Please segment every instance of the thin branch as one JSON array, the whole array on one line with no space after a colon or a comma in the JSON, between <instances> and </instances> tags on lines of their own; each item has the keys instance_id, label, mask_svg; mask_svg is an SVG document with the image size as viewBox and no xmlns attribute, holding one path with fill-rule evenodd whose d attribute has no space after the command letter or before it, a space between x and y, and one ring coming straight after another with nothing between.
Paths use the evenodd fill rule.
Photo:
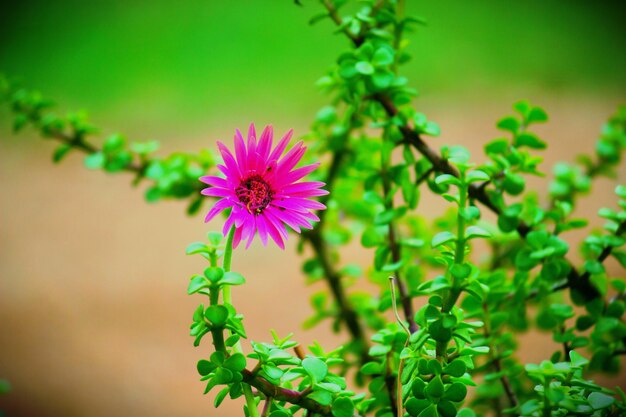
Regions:
<instances>
[{"instance_id":1,"label":"thin branch","mask_svg":"<svg viewBox=\"0 0 626 417\"><path fill-rule=\"evenodd\" d=\"M435 172L434 168L432 167L431 167L419 177L417 178L415 182L415 186L418 187L425 181L429 178L429 176Z\"/></svg>"},{"instance_id":2,"label":"thin branch","mask_svg":"<svg viewBox=\"0 0 626 417\"><path fill-rule=\"evenodd\" d=\"M360 318L349 301L344 287L341 281L341 274L336 270L325 242L322 235L326 218L326 211L320 211L319 216L320 220L316 228L302 233L302 238L309 242L324 272L324 276L339 308L339 314L338 319L344 322L360 352L361 362L365 364L369 359L367 338ZM347 145L352 129L348 129L343 138L343 146L334 152L325 181L328 194L318 200L323 204L327 204L331 197L332 190L340 170L348 153Z\"/></svg>"},{"instance_id":3,"label":"thin branch","mask_svg":"<svg viewBox=\"0 0 626 417\"><path fill-rule=\"evenodd\" d=\"M412 300L408 293L405 285L401 278L399 270L394 272L406 321L409 323L409 328L412 334L418 330L414 317L415 314L413 309ZM401 261L401 249L397 239L395 225L391 221L388 226L388 242L391 253L392 261L395 264ZM393 202L390 196L391 188L390 179L386 172L382 173L383 194L384 200L387 201L387 209L393 209Z\"/></svg>"},{"instance_id":4,"label":"thin branch","mask_svg":"<svg viewBox=\"0 0 626 417\"><path fill-rule=\"evenodd\" d=\"M407 125L402 125L400 129L405 141L413 146L432 163L437 171L455 176L459 175L458 171L437 153L424 142L419 134ZM570 271L567 277L567 286L558 289L569 288L582 296L584 300L588 301L597 298L601 295L598 289L591 283L588 272L580 275L575 267L570 263ZM501 214L501 209L495 205L486 192L485 187L480 185L472 184L469 188L469 195L471 199L478 201L497 215ZM398 114L398 110L389 97L382 94L377 94L373 98L378 101L386 111L388 115L392 117ZM522 238L525 238L532 229L532 227L521 221L517 227L517 231ZM610 247L609 250L605 257L610 254Z\"/></svg>"},{"instance_id":5,"label":"thin branch","mask_svg":"<svg viewBox=\"0 0 626 417\"><path fill-rule=\"evenodd\" d=\"M344 322L359 351L361 363L365 363L371 359L368 354L368 344L366 334L359 316L349 300L341 280L341 275L336 269L327 245L323 238L322 233L325 224L327 210L319 212L320 221L315 228L302 233L302 238L309 242L324 272L324 277L339 308L338 319ZM332 190L345 160L349 153L348 144L352 129L347 129L342 138L342 146L334 151L328 172L325 179L326 189L330 193L318 199L321 203L327 205L332 195Z\"/></svg>"},{"instance_id":6,"label":"thin branch","mask_svg":"<svg viewBox=\"0 0 626 417\"><path fill-rule=\"evenodd\" d=\"M580 284L576 284L584 287L589 286L593 286L590 282L590 275L589 271L585 271L582 275L579 276L578 280ZM603 250L598 257L597 261L601 263L603 262L611 255L613 248L612 246L606 246ZM618 226L618 227L614 234L616 236L620 236L626 233L626 221L622 221ZM573 287L570 281L570 277L568 274L568 281L572 289Z\"/></svg>"},{"instance_id":7,"label":"thin branch","mask_svg":"<svg viewBox=\"0 0 626 417\"><path fill-rule=\"evenodd\" d=\"M273 384L261 377L252 373L252 372L246 369L242 371L243 382L255 388L267 398L272 398L278 401L285 401L291 404L299 406L311 412L324 416L332 416L332 412L330 406L324 406L307 397L309 392L304 391L300 392L280 387Z\"/></svg>"},{"instance_id":8,"label":"thin branch","mask_svg":"<svg viewBox=\"0 0 626 417\"><path fill-rule=\"evenodd\" d=\"M402 417L404 413L402 390L402 374L404 367L404 359L401 358L398 367L398 371L396 381L396 413L397 417ZM410 330L405 326L398 313L396 302L395 286L394 283L395 279L392 275L390 278L389 276L392 299L393 312L397 321L407 335L407 340L405 341L404 348L408 346L410 342L411 334ZM392 412L394 407L392 405Z\"/></svg>"},{"instance_id":9,"label":"thin branch","mask_svg":"<svg viewBox=\"0 0 626 417\"><path fill-rule=\"evenodd\" d=\"M519 401L510 383L508 376L503 371L501 362L497 352L497 347L492 345L491 340L491 335L492 337L489 321L489 310L487 305L483 303L483 309L485 313L485 318L484 335L487 340L490 347L490 355L492 359L491 363L494 367L496 371L500 376L499 378L512 408L517 408L519 405Z\"/></svg>"},{"instance_id":10,"label":"thin branch","mask_svg":"<svg viewBox=\"0 0 626 417\"><path fill-rule=\"evenodd\" d=\"M358 47L363 43L364 39L360 36L352 33L347 26L344 26L343 21L337 10L333 4L331 0L321 0L321 2L325 7L328 11L330 18L334 21L336 25L340 27L344 34L352 41L354 45Z\"/></svg>"},{"instance_id":11,"label":"thin branch","mask_svg":"<svg viewBox=\"0 0 626 417\"><path fill-rule=\"evenodd\" d=\"M358 315L351 305L346 295L345 290L341 282L341 276L334 268L325 244L324 244L320 233L309 233L306 238L310 243L316 254L324 272L325 278L335 299L340 311L339 319L344 321L352 337L354 342L356 342L361 353L361 361L364 363L370 359L367 353L367 344L364 331ZM316 230L320 230L319 226Z\"/></svg>"},{"instance_id":12,"label":"thin branch","mask_svg":"<svg viewBox=\"0 0 626 417\"><path fill-rule=\"evenodd\" d=\"M46 130L46 136L56 140L73 148L81 151L86 154L94 154L103 150L85 141L83 133L77 131L69 132L63 129L53 127ZM42 130L40 110L32 109L29 111L25 111L24 113L35 128ZM142 177L148 165L146 162L139 164L133 162L128 164L123 167L123 170L134 173Z\"/></svg>"},{"instance_id":13,"label":"thin branch","mask_svg":"<svg viewBox=\"0 0 626 417\"><path fill-rule=\"evenodd\" d=\"M396 385L397 378L393 376L390 361L390 356L392 355L392 351L387 353L385 361L386 361L385 372L384 377L385 387L389 395L389 402L391 409L392 415L397 417L400 415L402 409L401 390L397 390L397 383Z\"/></svg>"},{"instance_id":14,"label":"thin branch","mask_svg":"<svg viewBox=\"0 0 626 417\"><path fill-rule=\"evenodd\" d=\"M270 414L269 413L273 400L273 398L271 397L266 397L266 399L261 413L261 417L266 417Z\"/></svg>"}]
</instances>

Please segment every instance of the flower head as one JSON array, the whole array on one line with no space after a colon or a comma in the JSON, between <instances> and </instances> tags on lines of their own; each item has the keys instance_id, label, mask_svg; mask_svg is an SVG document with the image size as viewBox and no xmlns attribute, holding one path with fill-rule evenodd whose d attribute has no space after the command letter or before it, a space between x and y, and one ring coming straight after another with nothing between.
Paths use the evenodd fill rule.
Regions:
<instances>
[{"instance_id":1,"label":"flower head","mask_svg":"<svg viewBox=\"0 0 626 417\"><path fill-rule=\"evenodd\" d=\"M328 194L327 190L319 189L325 184L321 182L297 182L318 167L319 163L304 166L294 169L302 157L306 149L302 142L296 143L286 154L285 152L294 131L290 130L273 149L273 130L271 126L266 126L258 140L253 123L248 130L247 143L238 129L234 138L234 154L221 142L216 143L225 163L217 167L226 177L212 176L204 176L199 179L210 186L202 190L202 194L220 198L206 215L205 222L209 221L219 213L228 208L233 208L222 229L225 236L234 224L235 228L233 244L236 247L242 239L247 240L246 248L248 248L257 232L263 244L267 245L268 235L283 249L287 234L285 224L300 234L301 228L312 229L311 222L320 220L311 210L326 208L323 204L308 198Z\"/></svg>"}]
</instances>

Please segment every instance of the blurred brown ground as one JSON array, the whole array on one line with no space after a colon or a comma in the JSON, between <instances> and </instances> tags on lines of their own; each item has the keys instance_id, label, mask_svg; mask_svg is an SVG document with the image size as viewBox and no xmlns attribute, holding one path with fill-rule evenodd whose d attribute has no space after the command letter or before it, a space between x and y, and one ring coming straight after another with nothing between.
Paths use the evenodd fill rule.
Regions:
<instances>
[{"instance_id":1,"label":"blurred brown ground","mask_svg":"<svg viewBox=\"0 0 626 417\"><path fill-rule=\"evenodd\" d=\"M85 170L77 154L54 168L50 161L51 145L33 137L16 139L3 130L0 142L0 359L0 376L12 382L13 391L0 399L0 408L10 416L166 416L241 415L241 403L228 401L217 411L213 408L211 396L202 396L203 386L195 372L195 362L212 351L208 342L195 349L187 332L191 315L200 298L186 296L187 277L204 269L202 260L184 256L186 244L203 239L207 230L218 228L221 219L205 226L201 216L186 218L183 204L170 202L147 206L126 175L109 176ZM245 314L247 331L252 340L268 340L271 327L281 335L293 331L304 345L316 340L331 348L343 339L331 333L327 322L310 331L301 331L301 323L311 312L307 297L324 286L306 287L299 267L301 260L295 253L295 235L286 251L254 244L249 251L236 250L233 268L245 275L249 283L233 291L237 308ZM543 165L545 172L557 160L572 161L577 153L591 151L601 125L614 110L621 97L557 96L534 100L547 108L551 121L537 130L550 145ZM498 135L494 127L495 121L510 110L510 101L485 104L469 96L449 107L446 103L421 100L418 107L442 125L443 137L431 140L436 148L443 144L464 144L480 159L482 144ZM524 336L519 354L523 361L540 362L558 348L547 333ZM600 206L615 207L614 181L601 180L594 184L593 197L586 197L579 214L592 216ZM177 142L173 148L190 151L210 144L194 138ZM441 204L426 197L419 208L425 215L436 216ZM619 376L596 378L610 385L626 386L623 373ZM370 257L353 249L349 256L367 267ZM543 192L547 181L534 179L529 186ZM298 134L306 133L307 119L295 125ZM624 277L623 271L613 267L613 275ZM620 181L626 179L626 169L620 170ZM202 137L219 139L208 131ZM289 126L275 126L278 131Z\"/></svg>"}]
</instances>

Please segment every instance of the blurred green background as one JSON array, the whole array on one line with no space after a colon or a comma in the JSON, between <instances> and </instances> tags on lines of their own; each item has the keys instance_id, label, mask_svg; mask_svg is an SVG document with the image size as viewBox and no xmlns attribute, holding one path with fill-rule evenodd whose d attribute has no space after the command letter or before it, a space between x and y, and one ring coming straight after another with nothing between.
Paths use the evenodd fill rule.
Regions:
<instances>
[{"instance_id":1,"label":"blurred green background","mask_svg":"<svg viewBox=\"0 0 626 417\"><path fill-rule=\"evenodd\" d=\"M276 118L298 119L307 118L325 99L313 87L316 81L349 43L335 33L329 18L311 27L306 22L321 9L317 1L305 0L300 8L290 0L190 1L141 0L131 1L32 0L7 2L0 14L0 69L10 75L22 77L27 85L37 87L66 106L85 107L92 113L125 122L128 114L147 134L171 129L174 121L194 128L225 119L243 122ZM429 22L411 37L414 59L403 69L425 98L480 94L482 98L505 91L524 95L537 89L546 92L589 90L595 94L626 91L626 24L626 6L623 1L537 0L518 2L491 0L467 1L441 0L437 1L407 1L411 13L422 16Z\"/></svg>"},{"instance_id":2,"label":"blurred green background","mask_svg":"<svg viewBox=\"0 0 626 417\"><path fill-rule=\"evenodd\" d=\"M198 299L185 296L186 279L206 266L182 255L187 243L203 239L206 230L220 228L219 219L205 226L201 217L186 218L182 204L168 203L147 207L138 191L130 188L130 178L86 172L78 155L70 155L59 167L51 165L52 144L38 141L31 129L17 137L11 134L9 112L0 106L0 377L12 381L13 392L0 398L0 408L12 416L104 416L240 415L241 404L227 402L215 412L194 369L196 361L207 354L209 347L193 348L187 326ZM233 128L272 122L278 134L295 127L297 136L304 134L318 109L329 101L314 85L348 44L327 19L312 27L307 21L321 10L316 0L303 0L300 8L288 0L189 0L181 3L163 0L25 0L3 2L0 8L0 70L58 102L60 111L87 109L104 134L120 131L137 140L158 139L166 150L195 150L232 137ZM602 123L626 97L626 1L543 0L407 1L408 8L430 22L410 36L413 59L402 71L421 94L415 105L442 126L442 138L432 139L434 148L447 143L467 145L478 156L483 143L497 135L495 120L510 112L511 103L524 97L546 108L552 120L536 130L549 144L544 171L558 159L572 160L577 153L591 151ZM343 340L330 333L327 322L305 333L299 325L311 314L307 296L324 288L321 283L306 288L292 237L286 252L257 245L235 256L233 267L249 279L247 285L236 291L235 300L252 340L267 340L269 327L284 335L293 330L304 345L317 339L330 348ZM538 363L558 348L547 334L534 334L521 340L521 359ZM614 206L613 181L603 180L594 186L594 198L586 199L578 214L592 217L599 206ZM442 202L423 201L419 211L430 219L441 213ZM346 257L367 269L371 258L351 246ZM530 189L545 190L545 178L529 182ZM273 302L277 285L280 290L281 302Z\"/></svg>"}]
</instances>

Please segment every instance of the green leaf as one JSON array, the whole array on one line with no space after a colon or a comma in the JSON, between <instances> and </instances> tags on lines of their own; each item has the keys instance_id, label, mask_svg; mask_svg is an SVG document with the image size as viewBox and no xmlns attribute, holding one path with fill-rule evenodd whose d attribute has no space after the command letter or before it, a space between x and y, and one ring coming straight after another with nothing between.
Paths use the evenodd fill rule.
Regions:
<instances>
[{"instance_id":1,"label":"green leaf","mask_svg":"<svg viewBox=\"0 0 626 417\"><path fill-rule=\"evenodd\" d=\"M292 414L291 414L284 410L274 410L274 411L270 413L268 417L292 417Z\"/></svg>"},{"instance_id":2,"label":"green leaf","mask_svg":"<svg viewBox=\"0 0 626 417\"><path fill-rule=\"evenodd\" d=\"M391 272L399 270L404 264L404 260L402 259L399 261L394 263L388 264L383 265L380 269L381 271L386 272Z\"/></svg>"},{"instance_id":3,"label":"green leaf","mask_svg":"<svg viewBox=\"0 0 626 417\"><path fill-rule=\"evenodd\" d=\"M266 373L269 378L276 380L280 380L282 377L284 373L281 369L277 367L270 364L267 364L262 366L262 370Z\"/></svg>"},{"instance_id":4,"label":"green leaf","mask_svg":"<svg viewBox=\"0 0 626 417\"><path fill-rule=\"evenodd\" d=\"M433 339L439 342L446 343L450 341L452 337L452 331L444 326L443 319L439 319L429 324L428 330L430 334Z\"/></svg>"},{"instance_id":5,"label":"green leaf","mask_svg":"<svg viewBox=\"0 0 626 417\"><path fill-rule=\"evenodd\" d=\"M471 265L467 264L454 264L450 270L451 274L456 278L461 280L467 278L470 274L472 270Z\"/></svg>"},{"instance_id":6,"label":"green leaf","mask_svg":"<svg viewBox=\"0 0 626 417\"><path fill-rule=\"evenodd\" d=\"M208 253L209 249L207 245L201 242L196 242L187 246L186 250L186 254L188 255L200 253Z\"/></svg>"},{"instance_id":7,"label":"green leaf","mask_svg":"<svg viewBox=\"0 0 626 417\"><path fill-rule=\"evenodd\" d=\"M431 248L435 248L452 241L456 239L456 236L452 233L447 231L443 231L434 236L431 242Z\"/></svg>"},{"instance_id":8,"label":"green leaf","mask_svg":"<svg viewBox=\"0 0 626 417\"><path fill-rule=\"evenodd\" d=\"M476 413L472 410L468 408L466 408L459 410L459 412L457 413L457 417L476 417Z\"/></svg>"},{"instance_id":9,"label":"green leaf","mask_svg":"<svg viewBox=\"0 0 626 417\"><path fill-rule=\"evenodd\" d=\"M204 270L204 275L211 283L216 284L222 279L225 273L224 272L223 268L219 267L209 267Z\"/></svg>"},{"instance_id":10,"label":"green leaf","mask_svg":"<svg viewBox=\"0 0 626 417\"><path fill-rule=\"evenodd\" d=\"M372 63L377 66L384 66L391 65L394 61L393 52L389 49L384 47L380 47L382 48L377 49L372 59Z\"/></svg>"},{"instance_id":11,"label":"green leaf","mask_svg":"<svg viewBox=\"0 0 626 417\"><path fill-rule=\"evenodd\" d=\"M369 75L373 74L375 69L374 68L371 63L370 63L366 61L360 61L356 63L355 68L358 73L360 73L364 75Z\"/></svg>"},{"instance_id":12,"label":"green leaf","mask_svg":"<svg viewBox=\"0 0 626 417\"><path fill-rule=\"evenodd\" d=\"M380 363L376 362L368 362L361 368L361 372L365 375L373 375L380 374L382 371L382 367Z\"/></svg>"},{"instance_id":13,"label":"green leaf","mask_svg":"<svg viewBox=\"0 0 626 417\"><path fill-rule=\"evenodd\" d=\"M101 169L104 165L105 161L105 157L103 153L99 152L95 152L87 156L84 161L85 165L88 169Z\"/></svg>"},{"instance_id":14,"label":"green leaf","mask_svg":"<svg viewBox=\"0 0 626 417\"><path fill-rule=\"evenodd\" d=\"M106 139L103 146L103 151L108 154L108 153L112 153L117 151L121 149L125 145L126 139L122 135L118 134L113 134Z\"/></svg>"},{"instance_id":15,"label":"green leaf","mask_svg":"<svg viewBox=\"0 0 626 417\"><path fill-rule=\"evenodd\" d=\"M515 142L516 146L526 146L533 149L544 149L547 147L546 143L541 140L535 135L531 133L522 133L516 137Z\"/></svg>"},{"instance_id":16,"label":"green leaf","mask_svg":"<svg viewBox=\"0 0 626 417\"><path fill-rule=\"evenodd\" d=\"M467 240L478 237L491 237L491 233L482 228L478 226L470 226L465 230Z\"/></svg>"},{"instance_id":17,"label":"green leaf","mask_svg":"<svg viewBox=\"0 0 626 417\"><path fill-rule=\"evenodd\" d=\"M499 120L496 126L500 129L503 130L508 131L514 134L517 132L520 126L520 122L514 117L510 116L506 117Z\"/></svg>"},{"instance_id":18,"label":"green leaf","mask_svg":"<svg viewBox=\"0 0 626 417\"><path fill-rule=\"evenodd\" d=\"M438 175L435 179L435 183L439 185L447 185L451 184L456 185L460 185L460 180L455 176L448 174L440 174L442 175Z\"/></svg>"},{"instance_id":19,"label":"green leaf","mask_svg":"<svg viewBox=\"0 0 626 417\"><path fill-rule=\"evenodd\" d=\"M246 360L244 355L240 353L235 353L226 359L223 366L231 370L236 372L240 372L244 370L246 365Z\"/></svg>"},{"instance_id":20,"label":"green leaf","mask_svg":"<svg viewBox=\"0 0 626 417\"><path fill-rule=\"evenodd\" d=\"M376 214L374 218L374 225L385 225L389 223L395 219L399 218L405 214L407 210L406 207L398 207L398 208L386 210L382 212Z\"/></svg>"},{"instance_id":21,"label":"green leaf","mask_svg":"<svg viewBox=\"0 0 626 417\"><path fill-rule=\"evenodd\" d=\"M212 379L218 384L226 384L232 381L233 379L233 374L230 370L226 368L220 367L215 371L215 375Z\"/></svg>"},{"instance_id":22,"label":"green leaf","mask_svg":"<svg viewBox=\"0 0 626 417\"><path fill-rule=\"evenodd\" d=\"M503 186L505 190L508 194L514 195L518 195L524 190L525 186L525 182L524 178L520 175L510 172L505 173L505 178L503 182Z\"/></svg>"},{"instance_id":23,"label":"green leaf","mask_svg":"<svg viewBox=\"0 0 626 417\"><path fill-rule=\"evenodd\" d=\"M332 398L332 394L329 392L325 390L318 390L308 395L308 399L309 398L317 402L322 405L327 406L331 404Z\"/></svg>"},{"instance_id":24,"label":"green leaf","mask_svg":"<svg viewBox=\"0 0 626 417\"><path fill-rule=\"evenodd\" d=\"M434 359L430 359L427 363L427 368L430 374L440 375L442 372L442 366L440 362L438 360Z\"/></svg>"},{"instance_id":25,"label":"green leaf","mask_svg":"<svg viewBox=\"0 0 626 417\"><path fill-rule=\"evenodd\" d=\"M69 152L72 148L70 145L66 144L62 144L56 148L53 154L53 162L56 163L60 162Z\"/></svg>"},{"instance_id":26,"label":"green leaf","mask_svg":"<svg viewBox=\"0 0 626 417\"><path fill-rule=\"evenodd\" d=\"M213 248L217 248L220 244L223 238L223 237L222 233L213 231L207 233L207 239L209 243L209 245Z\"/></svg>"},{"instance_id":27,"label":"green leaf","mask_svg":"<svg viewBox=\"0 0 626 417\"><path fill-rule=\"evenodd\" d=\"M460 377L464 375L466 371L467 367L464 361L459 359L455 359L443 369L443 372L453 377Z\"/></svg>"},{"instance_id":28,"label":"green leaf","mask_svg":"<svg viewBox=\"0 0 626 417\"><path fill-rule=\"evenodd\" d=\"M317 358L311 357L307 357L302 361L302 365L308 375L312 378L314 382L321 382L326 376L328 372L328 367L326 363L321 360Z\"/></svg>"},{"instance_id":29,"label":"green leaf","mask_svg":"<svg viewBox=\"0 0 626 417\"><path fill-rule=\"evenodd\" d=\"M522 115L525 120L531 108L531 105L525 100L520 100L513 105L513 108L517 111Z\"/></svg>"},{"instance_id":30,"label":"green leaf","mask_svg":"<svg viewBox=\"0 0 626 417\"><path fill-rule=\"evenodd\" d=\"M603 264L597 260L587 260L584 265L586 271L593 275L597 274L601 274L605 272Z\"/></svg>"},{"instance_id":31,"label":"green leaf","mask_svg":"<svg viewBox=\"0 0 626 417\"><path fill-rule=\"evenodd\" d=\"M156 202L160 200L162 195L158 187L152 187L147 190L145 194L145 198L147 202L152 203Z\"/></svg>"},{"instance_id":32,"label":"green leaf","mask_svg":"<svg viewBox=\"0 0 626 417\"><path fill-rule=\"evenodd\" d=\"M417 417L438 417L438 415L437 408L435 404L431 404L431 405L424 409Z\"/></svg>"},{"instance_id":33,"label":"green leaf","mask_svg":"<svg viewBox=\"0 0 626 417\"><path fill-rule=\"evenodd\" d=\"M424 411L432 406L430 400L424 399L413 398L409 398L406 402L405 407L410 416L417 416Z\"/></svg>"},{"instance_id":34,"label":"green leaf","mask_svg":"<svg viewBox=\"0 0 626 417\"><path fill-rule=\"evenodd\" d=\"M530 400L525 402L521 407L521 412L523 416L531 415L536 411L540 409L540 405L537 399L532 399Z\"/></svg>"},{"instance_id":35,"label":"green leaf","mask_svg":"<svg viewBox=\"0 0 626 417\"><path fill-rule=\"evenodd\" d=\"M526 118L526 122L529 124L534 123L539 123L546 122L548 119L547 113L541 108L539 107L533 107L528 114Z\"/></svg>"},{"instance_id":36,"label":"green leaf","mask_svg":"<svg viewBox=\"0 0 626 417\"><path fill-rule=\"evenodd\" d=\"M441 375L436 375L428 384L425 389L425 392L429 398L436 399L441 398L444 394L444 385L440 376Z\"/></svg>"},{"instance_id":37,"label":"green leaf","mask_svg":"<svg viewBox=\"0 0 626 417\"><path fill-rule=\"evenodd\" d=\"M159 149L159 142L155 141L150 141L146 142L135 142L131 144L131 150L136 153L140 155L147 155Z\"/></svg>"},{"instance_id":38,"label":"green leaf","mask_svg":"<svg viewBox=\"0 0 626 417\"><path fill-rule=\"evenodd\" d=\"M361 244L366 248L370 248L375 247L381 245L385 241L383 236L379 233L375 227L370 227L365 229L361 237Z\"/></svg>"},{"instance_id":39,"label":"green leaf","mask_svg":"<svg viewBox=\"0 0 626 417\"><path fill-rule=\"evenodd\" d=\"M445 399L454 402L459 402L464 400L467 394L467 390L466 386L462 383L458 382L454 382L447 388L443 397Z\"/></svg>"},{"instance_id":40,"label":"green leaf","mask_svg":"<svg viewBox=\"0 0 626 417\"><path fill-rule=\"evenodd\" d=\"M245 278L239 273L234 272L230 271L231 272L225 272L223 277L220 281L220 284L227 285L241 285L245 283Z\"/></svg>"},{"instance_id":41,"label":"green leaf","mask_svg":"<svg viewBox=\"0 0 626 417\"><path fill-rule=\"evenodd\" d=\"M198 361L197 365L197 369L198 373L202 376L205 376L211 373L216 367L216 365L207 360L202 360Z\"/></svg>"},{"instance_id":42,"label":"green leaf","mask_svg":"<svg viewBox=\"0 0 626 417\"><path fill-rule=\"evenodd\" d=\"M594 410L597 410L609 407L611 405L615 402L615 399L611 396L604 394L600 392L594 392L589 395L588 399L589 403Z\"/></svg>"},{"instance_id":43,"label":"green leaf","mask_svg":"<svg viewBox=\"0 0 626 417\"><path fill-rule=\"evenodd\" d=\"M352 417L354 414L354 405L351 399L346 397L339 397L333 402L332 407L332 413L334 417Z\"/></svg>"},{"instance_id":44,"label":"green leaf","mask_svg":"<svg viewBox=\"0 0 626 417\"><path fill-rule=\"evenodd\" d=\"M189 284L188 287L188 294L190 295L195 293L204 288L208 288L209 286L209 282L203 276L199 275L194 275L191 279Z\"/></svg>"},{"instance_id":45,"label":"green leaf","mask_svg":"<svg viewBox=\"0 0 626 417\"><path fill-rule=\"evenodd\" d=\"M441 131L440 127L436 122L432 121L428 121L425 125L422 130L422 132L430 136L436 137L440 135Z\"/></svg>"},{"instance_id":46,"label":"green leaf","mask_svg":"<svg viewBox=\"0 0 626 417\"><path fill-rule=\"evenodd\" d=\"M205 311L204 315L206 319L210 321L212 325L219 328L224 326L228 318L229 314L228 310L225 306L221 305L214 305L208 307Z\"/></svg>"},{"instance_id":47,"label":"green leaf","mask_svg":"<svg viewBox=\"0 0 626 417\"><path fill-rule=\"evenodd\" d=\"M17 114L14 119L13 128L13 132L16 133L20 131L27 123L28 121L28 117L24 114Z\"/></svg>"},{"instance_id":48,"label":"green leaf","mask_svg":"<svg viewBox=\"0 0 626 417\"><path fill-rule=\"evenodd\" d=\"M509 141L506 139L496 139L496 140L489 142L484 148L486 154L502 154L506 152L509 148Z\"/></svg>"},{"instance_id":49,"label":"green leaf","mask_svg":"<svg viewBox=\"0 0 626 417\"><path fill-rule=\"evenodd\" d=\"M330 18L330 14L326 12L322 12L315 15L311 18L309 20L309 25L313 25L322 20L326 18ZM295 4L301 5L299 0L295 0Z\"/></svg>"},{"instance_id":50,"label":"green leaf","mask_svg":"<svg viewBox=\"0 0 626 417\"><path fill-rule=\"evenodd\" d=\"M469 221L480 218L480 210L475 206L471 205L459 210L459 214L466 220Z\"/></svg>"},{"instance_id":51,"label":"green leaf","mask_svg":"<svg viewBox=\"0 0 626 417\"><path fill-rule=\"evenodd\" d=\"M372 76L372 81L377 88L381 89L385 89L390 87L393 82L395 77L394 73L390 71L385 71L377 70Z\"/></svg>"},{"instance_id":52,"label":"green leaf","mask_svg":"<svg viewBox=\"0 0 626 417\"><path fill-rule=\"evenodd\" d=\"M589 363L589 360L584 357L572 349L569 353L570 363L571 361L572 366L577 367L582 367Z\"/></svg>"},{"instance_id":53,"label":"green leaf","mask_svg":"<svg viewBox=\"0 0 626 417\"><path fill-rule=\"evenodd\" d=\"M201 196L197 196L199 197L191 201L187 207L186 211L189 216L192 216L196 214L200 209L202 205L204 200Z\"/></svg>"},{"instance_id":54,"label":"green leaf","mask_svg":"<svg viewBox=\"0 0 626 417\"><path fill-rule=\"evenodd\" d=\"M473 170L466 175L466 183L490 181L490 176L485 172L481 170Z\"/></svg>"},{"instance_id":55,"label":"green leaf","mask_svg":"<svg viewBox=\"0 0 626 417\"><path fill-rule=\"evenodd\" d=\"M425 242L421 239L417 238L404 238L400 241L401 245L412 248L419 248L423 247Z\"/></svg>"},{"instance_id":56,"label":"green leaf","mask_svg":"<svg viewBox=\"0 0 626 417\"><path fill-rule=\"evenodd\" d=\"M457 415L457 411L456 406L452 402L448 400L443 400L445 401L440 401L437 405L437 410L439 414L440 417L454 417Z\"/></svg>"},{"instance_id":57,"label":"green leaf","mask_svg":"<svg viewBox=\"0 0 626 417\"><path fill-rule=\"evenodd\" d=\"M221 404L230 390L230 387L225 387L217 394L214 400L214 408L218 408Z\"/></svg>"}]
</instances>

